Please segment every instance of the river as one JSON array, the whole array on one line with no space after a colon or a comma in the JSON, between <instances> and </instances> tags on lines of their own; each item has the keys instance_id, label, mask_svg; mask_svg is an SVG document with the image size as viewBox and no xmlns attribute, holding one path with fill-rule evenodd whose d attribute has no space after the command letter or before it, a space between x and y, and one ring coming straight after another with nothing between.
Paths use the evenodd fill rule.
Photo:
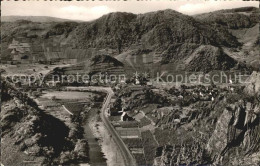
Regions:
<instances>
[{"instance_id":1,"label":"river","mask_svg":"<svg viewBox=\"0 0 260 166\"><path fill-rule=\"evenodd\" d=\"M92 166L106 166L106 160L99 144L97 140L96 140L92 130L91 131L90 125L91 121L90 119L95 116L97 116L94 114L98 114L94 111L96 110L90 110L88 113L88 117L86 121L86 125L84 125L84 138L87 139L89 147L89 160L90 158L89 165ZM87 166L87 164L79 164L82 166Z\"/></svg>"}]
</instances>

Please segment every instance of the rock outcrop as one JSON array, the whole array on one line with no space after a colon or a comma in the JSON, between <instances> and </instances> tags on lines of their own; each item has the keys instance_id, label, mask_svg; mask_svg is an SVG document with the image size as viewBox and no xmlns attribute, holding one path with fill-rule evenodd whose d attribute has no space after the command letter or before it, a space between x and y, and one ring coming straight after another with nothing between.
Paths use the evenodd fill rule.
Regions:
<instances>
[{"instance_id":1,"label":"rock outcrop","mask_svg":"<svg viewBox=\"0 0 260 166\"><path fill-rule=\"evenodd\" d=\"M87 142L82 141L78 143L76 142L81 140L79 129L75 127L69 126L59 119L41 110L35 102L25 94L17 90L7 83L5 81L1 87L2 101L1 99L2 104L0 116L1 118L1 164L17 166L23 165L26 161L31 162L32 161L41 165L55 165L64 164L69 165L76 162L81 159L86 161L88 156ZM64 151L68 151L67 155L62 155ZM62 157L66 157L66 162L63 161ZM80 148L78 144L82 144Z\"/></svg>"},{"instance_id":2,"label":"rock outcrop","mask_svg":"<svg viewBox=\"0 0 260 166\"><path fill-rule=\"evenodd\" d=\"M241 165L245 164L247 162L254 165L260 162L260 158L252 157L259 154L260 146L260 121L259 104L254 104L248 103L238 102L227 107L217 121L215 129L212 135L207 144L206 148L210 154L211 158L213 159L213 163L217 164Z\"/></svg>"},{"instance_id":3,"label":"rock outcrop","mask_svg":"<svg viewBox=\"0 0 260 166\"><path fill-rule=\"evenodd\" d=\"M260 73L255 71L254 72L249 77L246 81L247 85L248 84L245 89L245 92L251 94L256 94L260 95Z\"/></svg>"}]
</instances>

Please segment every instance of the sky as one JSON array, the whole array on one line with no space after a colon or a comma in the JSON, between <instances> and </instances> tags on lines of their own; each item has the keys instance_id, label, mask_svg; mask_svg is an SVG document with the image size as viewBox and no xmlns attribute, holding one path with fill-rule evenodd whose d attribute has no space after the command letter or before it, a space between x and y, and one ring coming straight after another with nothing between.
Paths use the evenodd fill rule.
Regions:
<instances>
[{"instance_id":1,"label":"sky","mask_svg":"<svg viewBox=\"0 0 260 166\"><path fill-rule=\"evenodd\" d=\"M213 0L161 0L139 1L134 0L122 1L85 1L87 0L79 1L45 1L41 0L37 1L15 1L12 0L8 1L1 1L1 12L2 16L16 15L27 16L49 16L68 19L88 21L96 19L100 17L105 14L113 12L129 12L137 14L147 13L148 12L167 9L172 9L185 14L191 15L219 10L224 9L228 9L249 6L259 7L259 2L255 1L230 0L225 1L217 0L219 1Z\"/></svg>"}]
</instances>

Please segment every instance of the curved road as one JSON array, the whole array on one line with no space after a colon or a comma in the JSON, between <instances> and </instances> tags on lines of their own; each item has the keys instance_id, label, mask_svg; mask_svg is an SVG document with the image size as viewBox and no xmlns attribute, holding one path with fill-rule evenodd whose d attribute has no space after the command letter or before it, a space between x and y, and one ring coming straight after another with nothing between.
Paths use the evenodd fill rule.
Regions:
<instances>
[{"instance_id":1,"label":"curved road","mask_svg":"<svg viewBox=\"0 0 260 166\"><path fill-rule=\"evenodd\" d=\"M122 155L124 160L125 166L135 166L137 165L135 160L127 146L126 146L121 138L108 119L106 115L106 110L107 110L111 99L114 94L111 88L105 87L67 87L67 90L77 90L81 89L82 90L97 91L101 91L107 93L107 95L104 101L101 111L101 118L105 126L112 136Z\"/></svg>"}]
</instances>

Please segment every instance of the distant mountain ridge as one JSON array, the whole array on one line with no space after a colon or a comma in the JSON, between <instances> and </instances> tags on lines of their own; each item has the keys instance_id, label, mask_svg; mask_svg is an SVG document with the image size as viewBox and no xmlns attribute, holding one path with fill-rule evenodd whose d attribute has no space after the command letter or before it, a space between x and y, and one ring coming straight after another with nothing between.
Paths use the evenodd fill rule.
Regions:
<instances>
[{"instance_id":1,"label":"distant mountain ridge","mask_svg":"<svg viewBox=\"0 0 260 166\"><path fill-rule=\"evenodd\" d=\"M20 20L24 20L34 22L62 22L73 21L78 22L82 22L84 21L77 20L73 20L60 18L47 16L17 16L11 15L13 16L1 16L1 21L4 22L15 22Z\"/></svg>"},{"instance_id":2,"label":"distant mountain ridge","mask_svg":"<svg viewBox=\"0 0 260 166\"><path fill-rule=\"evenodd\" d=\"M78 47L84 48L91 47L105 47L116 48L120 47L119 52L133 44L138 44L143 46L141 47L165 49L173 44L175 45L181 43L207 44L218 45L225 45L231 47L240 45L235 38L224 29L220 29L217 31L211 27L191 17L169 9L168 10L164 10L137 15L129 13L125 13L119 12L106 15L94 21L80 24L77 28L74 35L75 39L78 44ZM225 35L223 38L221 34Z\"/></svg>"},{"instance_id":3,"label":"distant mountain ridge","mask_svg":"<svg viewBox=\"0 0 260 166\"><path fill-rule=\"evenodd\" d=\"M252 27L256 24L259 23L259 17L260 12L259 8L251 7L245 7L241 8L237 8L233 9L221 10L213 12L196 15L193 17L204 22L220 25L231 29L248 28Z\"/></svg>"}]
</instances>

